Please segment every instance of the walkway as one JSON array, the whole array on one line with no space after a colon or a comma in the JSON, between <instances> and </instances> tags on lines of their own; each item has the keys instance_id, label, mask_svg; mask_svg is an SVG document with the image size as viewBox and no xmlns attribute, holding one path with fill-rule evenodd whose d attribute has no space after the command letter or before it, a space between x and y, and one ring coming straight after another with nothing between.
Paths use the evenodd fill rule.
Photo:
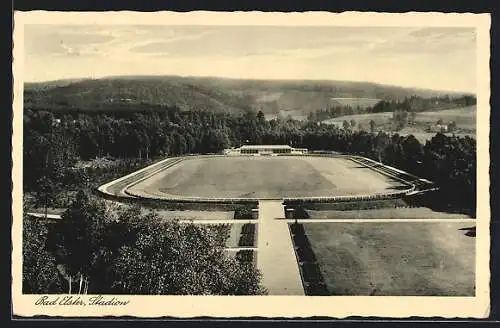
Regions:
<instances>
[{"instance_id":1,"label":"walkway","mask_svg":"<svg viewBox=\"0 0 500 328\"><path fill-rule=\"evenodd\" d=\"M60 214L49 214L34 212L28 212L27 215L38 218L42 218L45 219L45 218L54 220L58 220L62 218Z\"/></svg>"},{"instance_id":2,"label":"walkway","mask_svg":"<svg viewBox=\"0 0 500 328\"><path fill-rule=\"evenodd\" d=\"M183 219L178 221L180 222L178 223L207 224L247 224L258 223L258 221L254 219L245 219L247 220L239 219L211 219L207 220L201 219Z\"/></svg>"},{"instance_id":3,"label":"walkway","mask_svg":"<svg viewBox=\"0 0 500 328\"><path fill-rule=\"evenodd\" d=\"M474 223L478 221L473 218L386 218L382 219L372 218L368 218L336 219L320 219L302 219L294 220L288 219L282 220L291 223L295 222L300 223L385 223L406 222L404 223L413 222L433 222L455 222Z\"/></svg>"},{"instance_id":4,"label":"walkway","mask_svg":"<svg viewBox=\"0 0 500 328\"><path fill-rule=\"evenodd\" d=\"M257 265L263 276L263 285L268 289L269 295L304 295L304 291L298 265L295 254L287 222L283 220L284 216L284 209L282 201L259 201L259 214L257 242L258 250Z\"/></svg>"}]
</instances>

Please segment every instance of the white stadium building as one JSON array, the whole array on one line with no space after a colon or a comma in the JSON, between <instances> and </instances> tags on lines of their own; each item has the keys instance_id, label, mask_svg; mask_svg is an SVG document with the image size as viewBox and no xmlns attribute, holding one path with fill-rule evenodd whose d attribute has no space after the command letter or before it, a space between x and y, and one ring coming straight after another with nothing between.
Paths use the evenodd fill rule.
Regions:
<instances>
[{"instance_id":1,"label":"white stadium building","mask_svg":"<svg viewBox=\"0 0 500 328\"><path fill-rule=\"evenodd\" d=\"M306 154L309 150L305 148L293 148L288 145L244 145L238 148L225 149L224 152L225 155L276 155L284 155L288 154L295 155Z\"/></svg>"}]
</instances>

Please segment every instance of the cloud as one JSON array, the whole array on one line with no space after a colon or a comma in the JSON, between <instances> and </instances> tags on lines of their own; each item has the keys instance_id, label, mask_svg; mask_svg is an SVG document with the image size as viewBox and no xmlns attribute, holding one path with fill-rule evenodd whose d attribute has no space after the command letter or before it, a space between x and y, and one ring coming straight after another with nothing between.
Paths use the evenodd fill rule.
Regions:
<instances>
[{"instance_id":1,"label":"cloud","mask_svg":"<svg viewBox=\"0 0 500 328\"><path fill-rule=\"evenodd\" d=\"M430 27L428 28L423 28L415 30L409 33L410 36L418 38L423 37L446 38L455 36L460 35L474 35L474 28L465 28L457 27L459 28L447 27Z\"/></svg>"},{"instance_id":2,"label":"cloud","mask_svg":"<svg viewBox=\"0 0 500 328\"><path fill-rule=\"evenodd\" d=\"M304 27L262 26L158 26L138 25L134 26L116 25L108 26L90 25L86 26L30 25L25 27L26 79L31 81L63 78L114 75L145 74L205 75L235 77L367 80L385 83L440 88L473 88L475 84L475 35L473 29L414 28Z\"/></svg>"},{"instance_id":3,"label":"cloud","mask_svg":"<svg viewBox=\"0 0 500 328\"><path fill-rule=\"evenodd\" d=\"M473 29L457 28L425 28L412 31L406 35L400 35L400 36L374 46L371 49L374 54L382 55L391 54L398 54L402 56L418 56L423 55L427 56L434 55L445 55L457 52L462 52L465 50L471 52L475 51L475 34Z\"/></svg>"},{"instance_id":4,"label":"cloud","mask_svg":"<svg viewBox=\"0 0 500 328\"><path fill-rule=\"evenodd\" d=\"M27 25L25 29L25 52L27 56L46 56L50 57L54 56L59 57L69 56L72 57L76 56L93 55L97 53L97 49L100 45L107 44L115 39L112 35L86 30L80 31L75 31L75 28L64 28L57 29L52 26Z\"/></svg>"},{"instance_id":5,"label":"cloud","mask_svg":"<svg viewBox=\"0 0 500 328\"><path fill-rule=\"evenodd\" d=\"M129 51L140 53L157 53L168 52L174 45L171 44L175 43L189 41L196 41L201 39L210 34L210 31L205 31L198 33L191 34L183 33L176 33L171 31L170 35L161 39L159 38L155 41L149 41L143 45L139 45L131 47Z\"/></svg>"}]
</instances>

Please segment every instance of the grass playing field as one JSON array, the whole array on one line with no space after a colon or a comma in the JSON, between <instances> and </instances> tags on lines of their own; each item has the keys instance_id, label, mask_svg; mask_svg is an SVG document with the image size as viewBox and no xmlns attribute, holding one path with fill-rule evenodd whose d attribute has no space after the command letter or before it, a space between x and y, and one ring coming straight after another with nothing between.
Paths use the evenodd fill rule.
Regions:
<instances>
[{"instance_id":1,"label":"grass playing field","mask_svg":"<svg viewBox=\"0 0 500 328\"><path fill-rule=\"evenodd\" d=\"M332 295L359 295L422 296L475 296L475 235L474 224L455 222L427 222L395 223L385 222L381 223L314 223L304 224L305 233L308 237L328 289Z\"/></svg>"},{"instance_id":2,"label":"grass playing field","mask_svg":"<svg viewBox=\"0 0 500 328\"><path fill-rule=\"evenodd\" d=\"M189 158L169 168L130 188L130 191L144 195L166 195L186 197L264 198L305 197L351 195L367 195L390 192L394 191L402 186L399 182L378 173L344 158L306 157L281 156L277 157L238 157Z\"/></svg>"}]
</instances>

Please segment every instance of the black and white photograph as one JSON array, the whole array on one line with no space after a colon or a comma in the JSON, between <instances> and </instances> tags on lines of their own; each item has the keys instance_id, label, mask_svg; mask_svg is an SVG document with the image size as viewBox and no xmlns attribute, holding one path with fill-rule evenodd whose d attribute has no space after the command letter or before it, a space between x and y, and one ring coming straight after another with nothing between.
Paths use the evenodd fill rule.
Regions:
<instances>
[{"instance_id":1,"label":"black and white photograph","mask_svg":"<svg viewBox=\"0 0 500 328\"><path fill-rule=\"evenodd\" d=\"M14 44L13 235L13 292L20 314L101 316L105 313L142 316L239 315L286 316L317 315L389 315L401 306L403 315L488 316L489 288L489 144L489 15L427 14L426 19L414 14L318 14L276 15L260 13L165 13L34 13L17 13Z\"/></svg>"}]
</instances>

